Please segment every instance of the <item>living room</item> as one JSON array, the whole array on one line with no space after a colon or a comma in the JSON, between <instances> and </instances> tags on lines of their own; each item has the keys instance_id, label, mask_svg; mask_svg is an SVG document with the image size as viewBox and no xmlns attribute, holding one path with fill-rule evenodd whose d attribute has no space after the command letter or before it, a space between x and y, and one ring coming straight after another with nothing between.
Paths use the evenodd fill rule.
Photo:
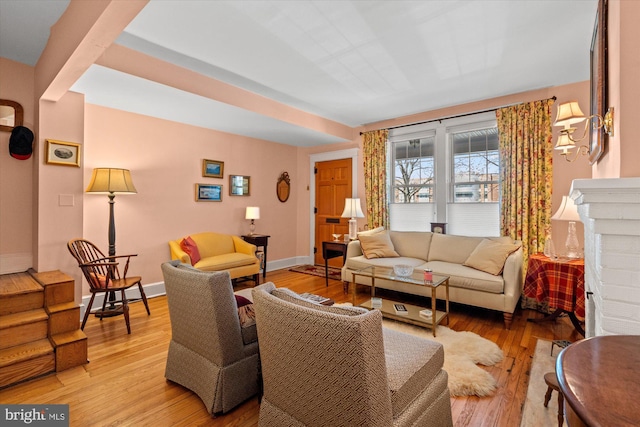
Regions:
<instances>
[{"instance_id":1,"label":"living room","mask_svg":"<svg viewBox=\"0 0 640 427\"><path fill-rule=\"evenodd\" d=\"M2 215L1 274L33 268L37 271L62 270L76 279L76 302L86 302L88 289L74 261L64 247L69 239L82 236L106 248L108 224L108 201L105 196L84 194L93 168L105 166L130 169L138 192L134 196L116 196L117 252L138 253L136 272L142 276L149 295L162 294L162 274L158 266L169 258L168 241L199 231L223 231L240 235L249 231L243 212L248 204L262 209L255 231L271 235L268 272L308 262L312 239L310 214L312 177L310 157L345 150L362 150L359 132L432 120L556 96L556 105L576 99L585 110L589 104L590 81L586 80L548 88L527 90L350 127L322 117L311 117L303 111L282 111L294 124L309 123L306 128L315 134L326 128L326 138L345 141L313 146L296 146L224 132L91 104L79 93L69 91L67 62L89 34L89 22L101 22L91 7L77 9L87 26L82 30L69 21L61 21L37 65L32 66L0 57L0 98L17 101L24 107L24 124L36 133L33 157L19 162L4 151L0 155ZM640 71L635 46L640 37L634 22L640 18L639 5L629 1L609 1L609 104L615 108L615 135L609 139L606 154L591 166L585 156L570 164L556 151L554 155L553 197L552 212L557 211L563 195L569 194L573 179L640 177L640 147L636 142L640 132L633 124L640 111L634 102L640 91L636 77ZM80 168L54 166L44 163L46 139L74 142L82 145ZM222 203L195 202L194 187L196 183L224 185ZM251 197L232 197L227 194L229 174L251 176ZM232 88L226 88L237 103L262 104L263 109L281 111L282 106ZM224 162L225 179L202 178L201 162L204 158ZM113 48L106 57L94 53L95 62L107 66L121 67L131 53ZM291 178L291 196L284 204L275 197L276 180L285 170ZM135 63L141 74L154 72L157 59L137 57ZM361 159L357 163L357 196L364 200L364 183ZM564 224L552 224L555 242L563 242L566 231ZM179 71L171 77L185 84L193 78L193 74ZM3 131L0 136L3 145L9 143L9 134ZM60 36L66 32L75 36L70 40ZM366 217L357 224L364 228ZM585 40L586 56L590 40ZM554 127L554 142L559 131Z\"/></svg>"}]
</instances>

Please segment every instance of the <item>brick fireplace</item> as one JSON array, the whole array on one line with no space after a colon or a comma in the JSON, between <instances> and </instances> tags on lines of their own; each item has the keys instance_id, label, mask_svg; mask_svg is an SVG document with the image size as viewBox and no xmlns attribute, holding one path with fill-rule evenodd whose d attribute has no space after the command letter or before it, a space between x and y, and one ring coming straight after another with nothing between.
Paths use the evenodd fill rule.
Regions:
<instances>
[{"instance_id":1,"label":"brick fireplace","mask_svg":"<svg viewBox=\"0 0 640 427\"><path fill-rule=\"evenodd\" d=\"M584 226L585 288L587 299L585 327L586 337L605 335L640 335L640 178L621 178L619 179L586 179L574 180L570 195L574 200Z\"/></svg>"}]
</instances>

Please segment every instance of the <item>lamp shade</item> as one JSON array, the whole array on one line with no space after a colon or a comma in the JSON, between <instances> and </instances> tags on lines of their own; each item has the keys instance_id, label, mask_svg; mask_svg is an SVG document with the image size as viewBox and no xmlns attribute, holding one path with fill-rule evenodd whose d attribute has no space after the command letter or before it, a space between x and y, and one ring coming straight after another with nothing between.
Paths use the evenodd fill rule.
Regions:
<instances>
[{"instance_id":1,"label":"lamp shade","mask_svg":"<svg viewBox=\"0 0 640 427\"><path fill-rule=\"evenodd\" d=\"M340 217L347 218L363 218L364 216L361 208L360 199L358 198L345 198L345 206L343 211Z\"/></svg>"},{"instance_id":2,"label":"lamp shade","mask_svg":"<svg viewBox=\"0 0 640 427\"><path fill-rule=\"evenodd\" d=\"M571 140L571 139L568 134L563 132L564 133L561 133L554 148L554 149L559 150L563 150L563 153L566 154L567 150L575 148L575 142Z\"/></svg>"},{"instance_id":3,"label":"lamp shade","mask_svg":"<svg viewBox=\"0 0 640 427\"><path fill-rule=\"evenodd\" d=\"M571 102L560 104L557 109L557 115L553 126L561 126L568 127L573 124L581 122L587 119L584 114L581 110L577 101L571 101Z\"/></svg>"},{"instance_id":4,"label":"lamp shade","mask_svg":"<svg viewBox=\"0 0 640 427\"><path fill-rule=\"evenodd\" d=\"M556 212L551 218L553 220L576 221L581 221L578 213L577 208L574 202L571 198L567 196L563 196L560 208Z\"/></svg>"},{"instance_id":5,"label":"lamp shade","mask_svg":"<svg viewBox=\"0 0 640 427\"><path fill-rule=\"evenodd\" d=\"M96 193L120 193L124 194L129 193L137 193L137 191L133 184L129 170L125 169L111 168L94 168L91 180L85 192Z\"/></svg>"},{"instance_id":6,"label":"lamp shade","mask_svg":"<svg viewBox=\"0 0 640 427\"><path fill-rule=\"evenodd\" d=\"M245 219L255 220L256 219L260 219L260 208L258 207L246 207Z\"/></svg>"}]
</instances>

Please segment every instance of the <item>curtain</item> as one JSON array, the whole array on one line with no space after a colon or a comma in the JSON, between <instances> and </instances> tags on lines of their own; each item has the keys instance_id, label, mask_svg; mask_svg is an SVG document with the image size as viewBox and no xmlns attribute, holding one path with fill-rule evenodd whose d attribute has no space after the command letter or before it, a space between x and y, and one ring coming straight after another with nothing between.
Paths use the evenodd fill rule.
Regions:
<instances>
[{"instance_id":1,"label":"curtain","mask_svg":"<svg viewBox=\"0 0 640 427\"><path fill-rule=\"evenodd\" d=\"M503 166L501 170L501 235L509 236L516 240L521 240L523 245L525 273L529 254L542 252L546 238L550 233L551 226L552 168L552 127L551 109L554 99L547 99L498 109L496 112L499 136L499 148Z\"/></svg>"},{"instance_id":2,"label":"curtain","mask_svg":"<svg viewBox=\"0 0 640 427\"><path fill-rule=\"evenodd\" d=\"M388 210L387 187L387 146L388 130L382 129L363 133L364 166L365 188L366 215L368 228L371 229L381 226L388 230Z\"/></svg>"}]
</instances>

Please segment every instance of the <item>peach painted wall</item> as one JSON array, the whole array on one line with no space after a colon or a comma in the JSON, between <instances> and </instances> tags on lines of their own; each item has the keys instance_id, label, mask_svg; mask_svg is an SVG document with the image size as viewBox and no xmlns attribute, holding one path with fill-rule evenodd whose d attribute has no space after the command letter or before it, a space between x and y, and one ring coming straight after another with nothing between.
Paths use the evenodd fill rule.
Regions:
<instances>
[{"instance_id":1,"label":"peach painted wall","mask_svg":"<svg viewBox=\"0 0 640 427\"><path fill-rule=\"evenodd\" d=\"M604 157L593 167L593 178L604 178L635 177L640 176L640 130L637 123L640 112L638 101L640 97L640 57L637 46L640 42L640 28L637 24L640 19L640 2L630 1L610 0L608 8L608 46L609 52L608 61L608 86L609 106L614 107L614 137L609 138L607 149Z\"/></svg>"},{"instance_id":2,"label":"peach painted wall","mask_svg":"<svg viewBox=\"0 0 640 427\"><path fill-rule=\"evenodd\" d=\"M291 146L244 137L92 105L86 105L85 161L83 171L83 190L87 185L94 167L118 167L130 169L138 193L134 195L120 195L115 198L116 243L117 253L139 253L134 273L143 276L143 284L163 281L159 264L170 259L168 241L203 231L212 231L240 235L249 231L244 215L246 206L259 206L262 217L256 221L256 232L272 235L269 242L269 261L288 259L297 256L298 220L297 216L298 192L297 149ZM108 198L104 195L78 194L84 201L84 237L106 249L108 242ZM195 183L223 185L222 202L195 202ZM229 174L251 176L251 196L229 196ZM281 203L276 196L276 180L284 170L288 172L293 182L291 195L287 203ZM224 179L202 177L202 159L224 161Z\"/></svg>"},{"instance_id":3,"label":"peach painted wall","mask_svg":"<svg viewBox=\"0 0 640 427\"><path fill-rule=\"evenodd\" d=\"M32 265L32 216L33 202L32 197L34 156L26 160L20 160L10 157L8 147L11 133L7 132L0 132L0 273L23 271ZM33 67L9 60L4 58L0 58L0 98L18 102L24 109L24 118L23 125L35 133L33 80L35 75Z\"/></svg>"}]
</instances>

